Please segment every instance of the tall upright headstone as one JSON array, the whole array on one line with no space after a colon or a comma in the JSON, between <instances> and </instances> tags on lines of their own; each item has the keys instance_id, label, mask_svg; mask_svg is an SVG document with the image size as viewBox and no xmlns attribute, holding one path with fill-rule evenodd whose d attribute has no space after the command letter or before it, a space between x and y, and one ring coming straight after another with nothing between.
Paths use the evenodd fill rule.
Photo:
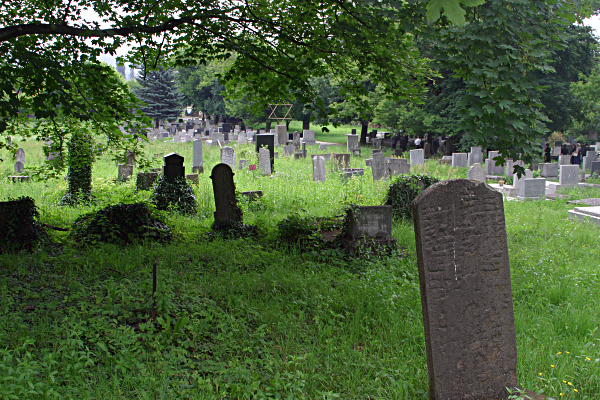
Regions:
<instances>
[{"instance_id":1,"label":"tall upright headstone","mask_svg":"<svg viewBox=\"0 0 600 400\"><path fill-rule=\"evenodd\" d=\"M469 167L472 166L477 163L481 165L482 163L483 165L483 157L482 148L479 146L473 146L475 147L471 147L471 151L468 154L468 163L467 163Z\"/></svg>"},{"instance_id":2,"label":"tall upright headstone","mask_svg":"<svg viewBox=\"0 0 600 400\"><path fill-rule=\"evenodd\" d=\"M243 215L242 210L238 207L235 192L235 185L233 179L234 173L229 165L221 163L215 166L212 171L210 178L212 179L216 210L214 213L214 226L217 227L227 226L233 223L242 223L243 219Z\"/></svg>"},{"instance_id":3,"label":"tall upright headstone","mask_svg":"<svg viewBox=\"0 0 600 400\"><path fill-rule=\"evenodd\" d=\"M372 160L372 168L373 180L387 179L388 175L387 161L383 153L379 152L374 154Z\"/></svg>"},{"instance_id":4,"label":"tall upright headstone","mask_svg":"<svg viewBox=\"0 0 600 400\"><path fill-rule=\"evenodd\" d=\"M18 148L16 154L15 160L24 164L25 162L25 152L23 148Z\"/></svg>"},{"instance_id":5,"label":"tall upright headstone","mask_svg":"<svg viewBox=\"0 0 600 400\"><path fill-rule=\"evenodd\" d=\"M426 142L423 147L424 152L424 156L427 160L428 159L431 157L431 144L428 142Z\"/></svg>"},{"instance_id":6,"label":"tall upright headstone","mask_svg":"<svg viewBox=\"0 0 600 400\"><path fill-rule=\"evenodd\" d=\"M203 140L193 140L193 154L192 173L204 173L203 162Z\"/></svg>"},{"instance_id":7,"label":"tall upright headstone","mask_svg":"<svg viewBox=\"0 0 600 400\"><path fill-rule=\"evenodd\" d=\"M346 135L347 137L347 151L351 154L356 155L357 153L360 154L359 136L357 135Z\"/></svg>"},{"instance_id":8,"label":"tall upright headstone","mask_svg":"<svg viewBox=\"0 0 600 400\"><path fill-rule=\"evenodd\" d=\"M228 146L221 148L221 163L227 164L231 167L235 166L235 152L233 148Z\"/></svg>"},{"instance_id":9,"label":"tall upright headstone","mask_svg":"<svg viewBox=\"0 0 600 400\"><path fill-rule=\"evenodd\" d=\"M303 138L305 143L309 145L314 145L316 144L315 133L313 130L303 130Z\"/></svg>"},{"instance_id":10,"label":"tall upright headstone","mask_svg":"<svg viewBox=\"0 0 600 400\"><path fill-rule=\"evenodd\" d=\"M509 261L502 194L482 183L464 179L442 181L430 187L418 196L413 203L413 212L428 367L430 399L507 399L507 388L517 388L517 351Z\"/></svg>"},{"instance_id":11,"label":"tall upright headstone","mask_svg":"<svg viewBox=\"0 0 600 400\"><path fill-rule=\"evenodd\" d=\"M184 157L176 153L171 153L163 157L164 158L163 173L166 181L170 183L174 183L178 178L185 178Z\"/></svg>"},{"instance_id":12,"label":"tall upright headstone","mask_svg":"<svg viewBox=\"0 0 600 400\"><path fill-rule=\"evenodd\" d=\"M270 156L270 169L272 172L274 165L274 158L275 138L273 134L263 134L255 136L256 148L256 152L259 153L259 149L264 146L268 149Z\"/></svg>"},{"instance_id":13,"label":"tall upright headstone","mask_svg":"<svg viewBox=\"0 0 600 400\"><path fill-rule=\"evenodd\" d=\"M418 165L424 165L424 154L423 149L418 149L414 150L410 150L410 163L411 167Z\"/></svg>"},{"instance_id":14,"label":"tall upright headstone","mask_svg":"<svg viewBox=\"0 0 600 400\"><path fill-rule=\"evenodd\" d=\"M324 157L322 156L317 155L312 158L313 168L313 181L319 181L323 182L326 180L326 176L325 161Z\"/></svg>"},{"instance_id":15,"label":"tall upright headstone","mask_svg":"<svg viewBox=\"0 0 600 400\"><path fill-rule=\"evenodd\" d=\"M277 138L277 141L281 146L286 145L288 138L287 128L286 125L276 125L275 128L275 134Z\"/></svg>"},{"instance_id":16,"label":"tall upright headstone","mask_svg":"<svg viewBox=\"0 0 600 400\"><path fill-rule=\"evenodd\" d=\"M266 175L271 175L272 171L271 167L270 154L268 149L264 148L260 148L259 151L259 168L262 173Z\"/></svg>"}]
</instances>

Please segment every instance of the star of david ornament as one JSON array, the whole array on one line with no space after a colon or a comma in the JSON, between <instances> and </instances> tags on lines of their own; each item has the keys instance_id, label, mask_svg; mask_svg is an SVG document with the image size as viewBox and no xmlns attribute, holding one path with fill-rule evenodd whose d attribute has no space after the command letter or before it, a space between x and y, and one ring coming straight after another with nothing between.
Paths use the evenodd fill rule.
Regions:
<instances>
[{"instance_id":1,"label":"star of david ornament","mask_svg":"<svg viewBox=\"0 0 600 400\"><path fill-rule=\"evenodd\" d=\"M269 104L271 111L270 115L269 115L268 119L276 119L278 124L286 120L291 120L290 111L292 107L292 104ZM277 111L279 107L279 109L280 115L283 115L283 117L278 117L277 115Z\"/></svg>"}]
</instances>

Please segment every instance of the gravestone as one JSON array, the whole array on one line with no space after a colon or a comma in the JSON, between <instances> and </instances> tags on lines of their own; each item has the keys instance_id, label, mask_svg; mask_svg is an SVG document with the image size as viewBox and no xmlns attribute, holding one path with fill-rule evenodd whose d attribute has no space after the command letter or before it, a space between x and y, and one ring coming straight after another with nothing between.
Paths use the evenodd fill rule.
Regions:
<instances>
[{"instance_id":1,"label":"gravestone","mask_svg":"<svg viewBox=\"0 0 600 400\"><path fill-rule=\"evenodd\" d=\"M193 152L192 173L203 173L203 140L193 140Z\"/></svg>"},{"instance_id":2,"label":"gravestone","mask_svg":"<svg viewBox=\"0 0 600 400\"><path fill-rule=\"evenodd\" d=\"M531 170L527 169L526 168L524 176L523 174L519 179L518 174L513 174L513 185L514 193L510 194L514 196L519 196L520 191L522 186L525 179L532 179L533 177L533 173Z\"/></svg>"},{"instance_id":3,"label":"gravestone","mask_svg":"<svg viewBox=\"0 0 600 400\"><path fill-rule=\"evenodd\" d=\"M388 160L387 167L390 175L395 176L403 174L410 174L410 165L408 164L408 160L404 159L396 158L392 158Z\"/></svg>"},{"instance_id":4,"label":"gravestone","mask_svg":"<svg viewBox=\"0 0 600 400\"><path fill-rule=\"evenodd\" d=\"M343 169L342 170L341 177L346 179L351 178L355 176L364 176L364 169L360 168L345 168Z\"/></svg>"},{"instance_id":5,"label":"gravestone","mask_svg":"<svg viewBox=\"0 0 600 400\"><path fill-rule=\"evenodd\" d=\"M597 153L593 151L588 151L586 156L583 157L583 162L582 164L584 169L589 172L591 171L591 163L597 161L598 161Z\"/></svg>"},{"instance_id":6,"label":"gravestone","mask_svg":"<svg viewBox=\"0 0 600 400\"><path fill-rule=\"evenodd\" d=\"M559 155L558 160L558 164L561 165L570 165L571 163L571 156L569 155Z\"/></svg>"},{"instance_id":7,"label":"gravestone","mask_svg":"<svg viewBox=\"0 0 600 400\"><path fill-rule=\"evenodd\" d=\"M119 164L118 167L118 179L122 181L124 181L128 180L131 175L132 177L133 171L133 165Z\"/></svg>"},{"instance_id":8,"label":"gravestone","mask_svg":"<svg viewBox=\"0 0 600 400\"><path fill-rule=\"evenodd\" d=\"M269 150L265 148L260 148L259 151L259 168L262 173L266 175L271 175L272 171L271 166L271 159Z\"/></svg>"},{"instance_id":9,"label":"gravestone","mask_svg":"<svg viewBox=\"0 0 600 400\"><path fill-rule=\"evenodd\" d=\"M568 136L567 140L569 144L574 145L575 143L574 137L572 136Z\"/></svg>"},{"instance_id":10,"label":"gravestone","mask_svg":"<svg viewBox=\"0 0 600 400\"><path fill-rule=\"evenodd\" d=\"M468 158L468 154L466 153L453 153L452 156L452 167L465 167L467 166Z\"/></svg>"},{"instance_id":11,"label":"gravestone","mask_svg":"<svg viewBox=\"0 0 600 400\"><path fill-rule=\"evenodd\" d=\"M418 165L424 165L424 154L423 149L417 149L413 150L410 150L410 163L411 167Z\"/></svg>"},{"instance_id":12,"label":"gravestone","mask_svg":"<svg viewBox=\"0 0 600 400\"><path fill-rule=\"evenodd\" d=\"M319 150L327 150L327 145L325 144L319 144Z\"/></svg>"},{"instance_id":13,"label":"gravestone","mask_svg":"<svg viewBox=\"0 0 600 400\"><path fill-rule=\"evenodd\" d=\"M315 132L312 130L303 130L303 138L305 143L309 145L315 145L316 143L315 136Z\"/></svg>"},{"instance_id":14,"label":"gravestone","mask_svg":"<svg viewBox=\"0 0 600 400\"><path fill-rule=\"evenodd\" d=\"M222 127L222 131L223 133L227 133L231 132L231 124L227 123L223 123Z\"/></svg>"},{"instance_id":15,"label":"gravestone","mask_svg":"<svg viewBox=\"0 0 600 400\"><path fill-rule=\"evenodd\" d=\"M159 174L155 172L141 172L137 174L136 181L136 190L150 190L153 186L154 183L158 177Z\"/></svg>"},{"instance_id":16,"label":"gravestone","mask_svg":"<svg viewBox=\"0 0 600 400\"><path fill-rule=\"evenodd\" d=\"M346 225L343 230L347 232L342 242L346 250L353 254L361 249L370 248L376 251L385 250L390 250L396 248L396 241L391 234L393 211L392 206L387 205L383 206L363 206L350 209L346 219Z\"/></svg>"},{"instance_id":17,"label":"gravestone","mask_svg":"<svg viewBox=\"0 0 600 400\"><path fill-rule=\"evenodd\" d=\"M237 205L235 190L235 185L233 179L234 173L229 165L221 163L215 166L212 171L210 178L212 179L216 210L214 213L214 227L220 227L243 222L243 215L241 210Z\"/></svg>"},{"instance_id":18,"label":"gravestone","mask_svg":"<svg viewBox=\"0 0 600 400\"><path fill-rule=\"evenodd\" d=\"M484 169L481 165L480 163L475 163L475 164L471 166L467 172L467 179L478 181L484 183L486 183L486 174Z\"/></svg>"},{"instance_id":19,"label":"gravestone","mask_svg":"<svg viewBox=\"0 0 600 400\"><path fill-rule=\"evenodd\" d=\"M561 165L560 168L559 184L562 186L576 186L579 182L579 169L580 171L579 165Z\"/></svg>"},{"instance_id":20,"label":"gravestone","mask_svg":"<svg viewBox=\"0 0 600 400\"><path fill-rule=\"evenodd\" d=\"M488 157L485 162L486 168L486 174L494 176L503 176L505 173L505 167L501 165L496 165L496 161L493 159L499 156L499 151L491 151L488 153Z\"/></svg>"},{"instance_id":21,"label":"gravestone","mask_svg":"<svg viewBox=\"0 0 600 400\"><path fill-rule=\"evenodd\" d=\"M256 148L256 152L259 153L259 149L264 146L268 149L270 157L270 171L274 170L274 158L275 138L273 134L264 134L255 136Z\"/></svg>"},{"instance_id":22,"label":"gravestone","mask_svg":"<svg viewBox=\"0 0 600 400\"><path fill-rule=\"evenodd\" d=\"M467 164L469 167L472 166L477 163L481 165L482 163L483 165L483 155L482 150L480 146L473 146L475 147L471 147L471 151L468 154L468 159Z\"/></svg>"},{"instance_id":23,"label":"gravestone","mask_svg":"<svg viewBox=\"0 0 600 400\"><path fill-rule=\"evenodd\" d=\"M358 135L346 135L347 137L347 151L351 154L357 155L356 154L357 151L359 155L360 154L360 150L359 139Z\"/></svg>"},{"instance_id":24,"label":"gravestone","mask_svg":"<svg viewBox=\"0 0 600 400\"><path fill-rule=\"evenodd\" d=\"M561 146L555 146L553 147L552 156L560 156L561 154Z\"/></svg>"},{"instance_id":25,"label":"gravestone","mask_svg":"<svg viewBox=\"0 0 600 400\"><path fill-rule=\"evenodd\" d=\"M285 145L288 139L288 136L287 129L286 125L276 125L275 128L275 134L277 138L277 142L281 145Z\"/></svg>"},{"instance_id":26,"label":"gravestone","mask_svg":"<svg viewBox=\"0 0 600 400\"><path fill-rule=\"evenodd\" d=\"M283 147L283 155L286 156L292 156L296 150L294 145L286 145L284 146Z\"/></svg>"},{"instance_id":27,"label":"gravestone","mask_svg":"<svg viewBox=\"0 0 600 400\"><path fill-rule=\"evenodd\" d=\"M24 169L24 163L20 161L17 161L14 166L14 169L15 173L22 173Z\"/></svg>"},{"instance_id":28,"label":"gravestone","mask_svg":"<svg viewBox=\"0 0 600 400\"><path fill-rule=\"evenodd\" d=\"M546 183L546 178L527 178L522 180L517 197L520 199L545 199Z\"/></svg>"},{"instance_id":29,"label":"gravestone","mask_svg":"<svg viewBox=\"0 0 600 400\"><path fill-rule=\"evenodd\" d=\"M235 152L233 148L228 146L221 148L221 163L229 165L230 167L234 167L235 165Z\"/></svg>"},{"instance_id":30,"label":"gravestone","mask_svg":"<svg viewBox=\"0 0 600 400\"><path fill-rule=\"evenodd\" d=\"M25 163L25 153L23 148L18 148L16 154L15 160L18 162Z\"/></svg>"},{"instance_id":31,"label":"gravestone","mask_svg":"<svg viewBox=\"0 0 600 400\"><path fill-rule=\"evenodd\" d=\"M424 153L424 157L427 159L429 159L431 155L431 144L428 142L426 142L423 147Z\"/></svg>"},{"instance_id":32,"label":"gravestone","mask_svg":"<svg viewBox=\"0 0 600 400\"><path fill-rule=\"evenodd\" d=\"M186 179L190 181L195 183L199 182L199 175L197 173L194 173L190 174L186 174Z\"/></svg>"},{"instance_id":33,"label":"gravestone","mask_svg":"<svg viewBox=\"0 0 600 400\"><path fill-rule=\"evenodd\" d=\"M540 176L543 177L558 177L559 173L559 166L561 166L557 163L542 163L541 165L540 163L541 169Z\"/></svg>"},{"instance_id":34,"label":"gravestone","mask_svg":"<svg viewBox=\"0 0 600 400\"><path fill-rule=\"evenodd\" d=\"M166 181L170 183L174 183L177 178L184 178L185 176L184 157L176 153L170 153L164 157L163 174Z\"/></svg>"},{"instance_id":35,"label":"gravestone","mask_svg":"<svg viewBox=\"0 0 600 400\"><path fill-rule=\"evenodd\" d=\"M241 169L242 169L249 165L249 161L247 160L240 159L239 162L238 168Z\"/></svg>"},{"instance_id":36,"label":"gravestone","mask_svg":"<svg viewBox=\"0 0 600 400\"><path fill-rule=\"evenodd\" d=\"M350 168L350 159L351 155L347 153L335 153L331 154L333 155L334 164L337 169Z\"/></svg>"},{"instance_id":37,"label":"gravestone","mask_svg":"<svg viewBox=\"0 0 600 400\"><path fill-rule=\"evenodd\" d=\"M319 181L323 182L326 180L326 176L325 161L324 157L318 155L312 158L313 166L313 181Z\"/></svg>"},{"instance_id":38,"label":"gravestone","mask_svg":"<svg viewBox=\"0 0 600 400\"><path fill-rule=\"evenodd\" d=\"M373 155L372 164L372 172L374 181L383 179L387 179L388 175L388 171L386 159L384 153L377 153Z\"/></svg>"},{"instance_id":39,"label":"gravestone","mask_svg":"<svg viewBox=\"0 0 600 400\"><path fill-rule=\"evenodd\" d=\"M517 388L517 350L508 252L502 194L482 183L464 179L442 181L430 187L413 201L413 211L428 368L430 399L469 399L504 400L509 396L506 388Z\"/></svg>"},{"instance_id":40,"label":"gravestone","mask_svg":"<svg viewBox=\"0 0 600 400\"><path fill-rule=\"evenodd\" d=\"M595 175L600 175L600 161L595 161L591 163L591 174L593 178L594 176Z\"/></svg>"}]
</instances>

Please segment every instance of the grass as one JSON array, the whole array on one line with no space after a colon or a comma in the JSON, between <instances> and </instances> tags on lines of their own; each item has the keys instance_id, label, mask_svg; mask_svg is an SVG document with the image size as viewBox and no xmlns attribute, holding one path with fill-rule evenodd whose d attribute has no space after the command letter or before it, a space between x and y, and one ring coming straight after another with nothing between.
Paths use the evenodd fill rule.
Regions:
<instances>
[{"instance_id":1,"label":"grass","mask_svg":"<svg viewBox=\"0 0 600 400\"><path fill-rule=\"evenodd\" d=\"M310 124L310 129L315 131L315 136L316 140L331 143L335 143L346 144L346 138L345 134L352 134L352 129L356 129L358 135L361 131L361 125L341 125L337 127L330 125L326 127L330 132L322 132L323 125ZM291 121L287 132L293 132L295 131L302 132L302 121ZM253 129L265 129L266 123L256 125L252 125ZM273 130L276 122L272 122Z\"/></svg>"},{"instance_id":2,"label":"grass","mask_svg":"<svg viewBox=\"0 0 600 400\"><path fill-rule=\"evenodd\" d=\"M176 239L169 245L144 243L122 248L104 244L84 250L73 245L66 232L50 232L61 247L52 247L30 254L0 254L0 398L38 399L47 398L104 399L112 398L169 399L428 399L428 382L413 229L410 223L394 222L393 233L408 255L353 259L335 250L305 251L297 245L281 243L275 224L292 213L320 216L340 215L347 204L380 205L386 195L386 183L373 181L367 168L364 178L341 181L329 163L325 184L312 183L310 160L277 159L273 177L262 177L246 171L234 170L237 190L264 190L265 196L256 204L244 206L244 220L259 227L259 239L208 240L205 235L211 225L214 204L209 170L218 162L218 147L204 147L206 172L194 188L201 212L194 218L169 213L168 220ZM569 220L565 200L505 203L519 360L519 385L555 398L594 399L600 391L600 301L598 227ZM121 201L147 201L151 192L135 193L133 182L115 183L117 168L107 155L94 165L94 205L73 208L55 206L67 186L63 179L22 184L0 183L0 200L27 194L40 206L41 221L56 226L69 226L80 214ZM433 163L413 170L445 179L466 176L466 170ZM191 161L191 144L153 142L147 149L147 155L177 151ZM152 263L158 265L157 323L148 322L152 301ZM27 167L41 162L38 143L24 143ZM235 146L238 156L255 161L252 147ZM600 197L597 188L584 193L571 191L573 197ZM365 158L352 158L352 167L363 167ZM0 166L1 175L11 174L10 164Z\"/></svg>"}]
</instances>

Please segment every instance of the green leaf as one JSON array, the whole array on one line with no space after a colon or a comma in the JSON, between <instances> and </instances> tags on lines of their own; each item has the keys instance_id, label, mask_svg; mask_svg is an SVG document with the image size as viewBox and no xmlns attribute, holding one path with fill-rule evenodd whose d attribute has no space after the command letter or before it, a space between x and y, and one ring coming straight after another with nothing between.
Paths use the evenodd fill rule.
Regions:
<instances>
[{"instance_id":1,"label":"green leaf","mask_svg":"<svg viewBox=\"0 0 600 400\"><path fill-rule=\"evenodd\" d=\"M427 6L427 12L426 16L429 24L432 24L440 18L441 11L443 8L447 17L453 24L463 27L465 21L465 10L459 5L462 4L468 7L474 7L485 3L485 0L430 0Z\"/></svg>"}]
</instances>

